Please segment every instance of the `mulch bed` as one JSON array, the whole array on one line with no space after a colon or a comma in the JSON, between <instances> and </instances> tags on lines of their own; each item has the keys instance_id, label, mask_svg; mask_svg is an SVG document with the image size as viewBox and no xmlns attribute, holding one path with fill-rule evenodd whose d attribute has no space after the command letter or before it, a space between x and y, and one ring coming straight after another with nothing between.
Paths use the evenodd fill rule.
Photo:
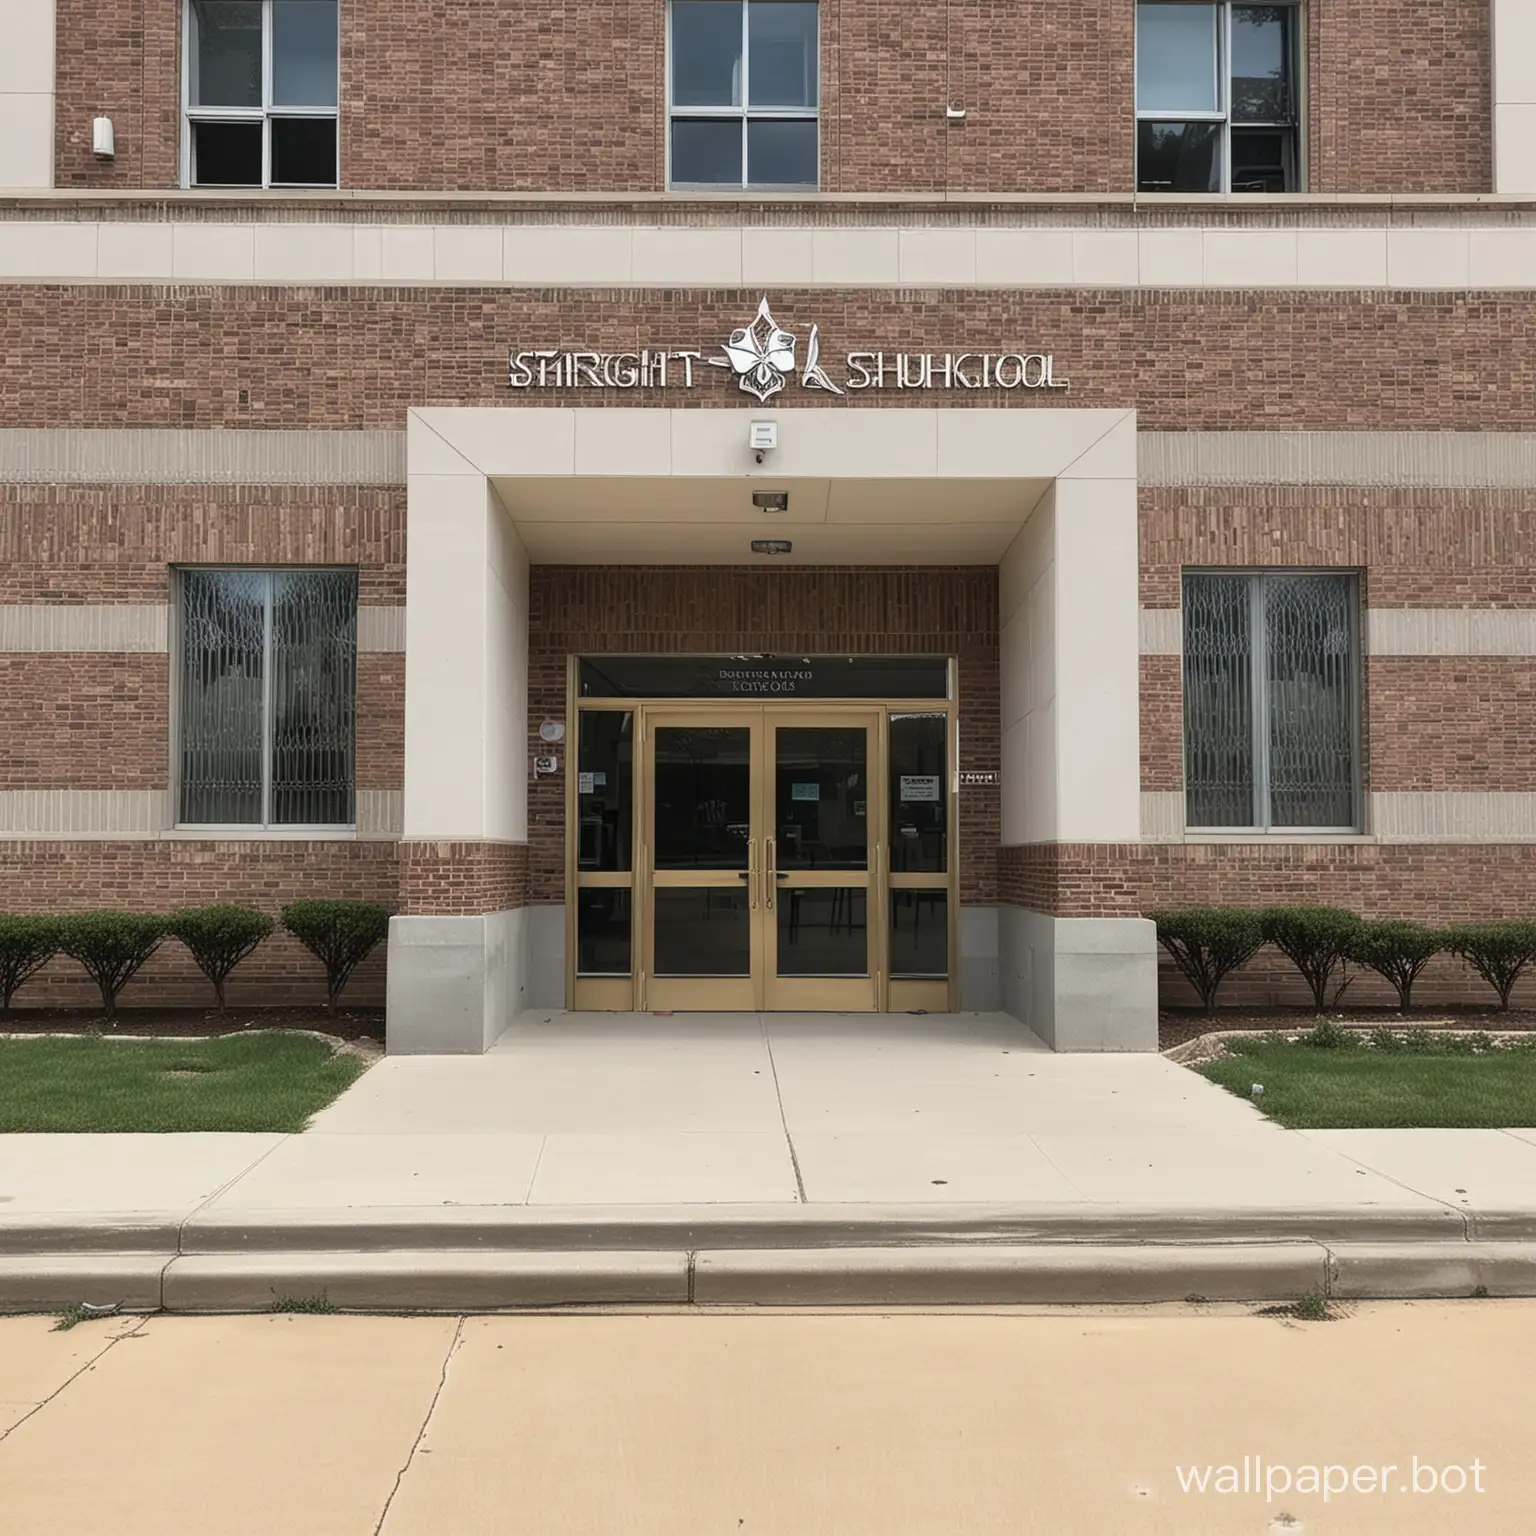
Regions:
<instances>
[{"instance_id":1,"label":"mulch bed","mask_svg":"<svg viewBox=\"0 0 1536 1536\"><path fill-rule=\"evenodd\" d=\"M1478 1007L1416 1007L1408 1014L1389 1008L1345 1008L1330 1010L1328 1016L1346 1027L1372 1028L1385 1024L1399 1029L1416 1028L1497 1032L1536 1030L1536 1010L1512 1009L1506 1012ZM1225 1030L1287 1032L1310 1029L1317 1019L1316 1010L1308 1006L1265 1010L1219 1009L1209 1015L1198 1010L1164 1009L1159 1015L1159 1047L1164 1051L1204 1034Z\"/></svg>"},{"instance_id":2,"label":"mulch bed","mask_svg":"<svg viewBox=\"0 0 1536 1536\"><path fill-rule=\"evenodd\" d=\"M99 1009L16 1009L0 1013L0 1034L76 1034L95 1031L123 1036L191 1037L236 1034L249 1030L295 1030L312 1031L344 1039L384 1042L384 1008L344 1008L333 1016L322 1007L231 1008L222 1016L216 1010L122 1007L114 1021L108 1021Z\"/></svg>"}]
</instances>

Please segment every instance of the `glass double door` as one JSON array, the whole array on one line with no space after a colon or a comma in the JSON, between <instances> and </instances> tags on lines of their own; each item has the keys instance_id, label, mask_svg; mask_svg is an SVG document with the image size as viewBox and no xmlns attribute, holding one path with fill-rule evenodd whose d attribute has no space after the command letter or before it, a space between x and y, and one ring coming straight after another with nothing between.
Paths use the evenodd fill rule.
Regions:
<instances>
[{"instance_id":1,"label":"glass double door","mask_svg":"<svg viewBox=\"0 0 1536 1536\"><path fill-rule=\"evenodd\" d=\"M882 713L880 709L769 707L646 710L642 746L644 795L637 865L638 944L645 1007L652 1009L754 1009L873 1010L879 1006L884 926L870 918L884 909Z\"/></svg>"}]
</instances>

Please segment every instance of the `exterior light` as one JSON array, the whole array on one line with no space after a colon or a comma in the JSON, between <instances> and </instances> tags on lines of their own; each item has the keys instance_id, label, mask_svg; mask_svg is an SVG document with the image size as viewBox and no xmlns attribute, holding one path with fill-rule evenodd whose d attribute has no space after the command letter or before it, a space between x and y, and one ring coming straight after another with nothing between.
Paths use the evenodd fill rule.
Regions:
<instances>
[{"instance_id":1,"label":"exterior light","mask_svg":"<svg viewBox=\"0 0 1536 1536\"><path fill-rule=\"evenodd\" d=\"M753 508L766 513L786 513L788 508L789 496L787 491L760 491L752 493Z\"/></svg>"},{"instance_id":2,"label":"exterior light","mask_svg":"<svg viewBox=\"0 0 1536 1536\"><path fill-rule=\"evenodd\" d=\"M751 549L753 553L769 555L789 555L792 551L792 542L788 540L773 539L751 540Z\"/></svg>"}]
</instances>

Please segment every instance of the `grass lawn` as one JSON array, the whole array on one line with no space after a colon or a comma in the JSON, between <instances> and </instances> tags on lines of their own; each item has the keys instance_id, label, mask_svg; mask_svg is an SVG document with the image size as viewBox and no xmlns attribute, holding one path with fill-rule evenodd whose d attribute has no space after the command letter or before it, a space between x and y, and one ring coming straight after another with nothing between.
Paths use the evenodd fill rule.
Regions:
<instances>
[{"instance_id":1,"label":"grass lawn","mask_svg":"<svg viewBox=\"0 0 1536 1536\"><path fill-rule=\"evenodd\" d=\"M301 1035L263 1033L184 1041L170 1041L96 1037L0 1039L0 1132L295 1132L356 1079L367 1063L355 1055L334 1055L327 1042Z\"/></svg>"},{"instance_id":2,"label":"grass lawn","mask_svg":"<svg viewBox=\"0 0 1536 1536\"><path fill-rule=\"evenodd\" d=\"M1290 1128L1499 1128L1536 1126L1536 1041L1501 1047L1478 1035L1396 1035L1384 1030L1370 1035L1349 1035L1328 1045L1289 1043L1277 1037L1229 1041L1229 1056L1198 1066L1203 1076L1247 1099L1255 1082L1264 1085L1264 1094L1255 1101L1267 1116Z\"/></svg>"}]
</instances>

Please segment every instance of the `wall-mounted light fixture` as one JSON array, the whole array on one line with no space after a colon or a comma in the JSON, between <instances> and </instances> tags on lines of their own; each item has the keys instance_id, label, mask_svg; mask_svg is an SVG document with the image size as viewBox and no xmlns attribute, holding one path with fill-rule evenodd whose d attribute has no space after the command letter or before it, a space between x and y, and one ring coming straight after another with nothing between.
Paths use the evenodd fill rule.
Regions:
<instances>
[{"instance_id":1,"label":"wall-mounted light fixture","mask_svg":"<svg viewBox=\"0 0 1536 1536\"><path fill-rule=\"evenodd\" d=\"M788 508L789 496L787 491L757 491L752 494L752 502L755 509L765 513L786 513Z\"/></svg>"},{"instance_id":2,"label":"wall-mounted light fixture","mask_svg":"<svg viewBox=\"0 0 1536 1536\"><path fill-rule=\"evenodd\" d=\"M110 117L100 116L93 119L93 152L97 157L108 159L115 158L115 136L113 123Z\"/></svg>"}]
</instances>

